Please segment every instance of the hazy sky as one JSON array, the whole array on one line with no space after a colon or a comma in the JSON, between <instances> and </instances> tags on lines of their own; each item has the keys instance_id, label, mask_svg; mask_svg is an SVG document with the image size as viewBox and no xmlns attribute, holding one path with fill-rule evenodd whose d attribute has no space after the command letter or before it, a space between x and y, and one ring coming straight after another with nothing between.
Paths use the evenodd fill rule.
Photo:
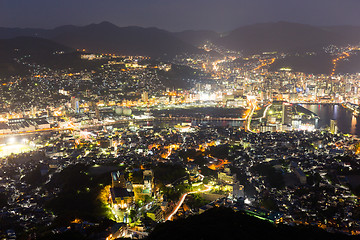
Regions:
<instances>
[{"instance_id":1,"label":"hazy sky","mask_svg":"<svg viewBox=\"0 0 360 240\"><path fill-rule=\"evenodd\" d=\"M0 27L32 27L51 28L65 24L82 25L104 21L109 21L119 26L125 26L134 25L148 27L154 26L172 31L191 29L207 29L219 31L227 31L244 25L262 22L288 21L316 25L341 25L345 24L360 25L360 0L0 0Z\"/></svg>"}]
</instances>

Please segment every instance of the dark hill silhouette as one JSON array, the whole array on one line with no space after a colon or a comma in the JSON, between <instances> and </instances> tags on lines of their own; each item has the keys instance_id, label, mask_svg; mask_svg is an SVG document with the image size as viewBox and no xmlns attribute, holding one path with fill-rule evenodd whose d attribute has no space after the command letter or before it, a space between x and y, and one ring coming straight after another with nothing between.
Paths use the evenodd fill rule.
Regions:
<instances>
[{"instance_id":1,"label":"dark hill silhouette","mask_svg":"<svg viewBox=\"0 0 360 240\"><path fill-rule=\"evenodd\" d=\"M12 28L0 27L0 39L9 39L19 37L26 37L24 36L31 37L43 37L47 35L47 32L50 30L31 28Z\"/></svg>"},{"instance_id":2,"label":"dark hill silhouette","mask_svg":"<svg viewBox=\"0 0 360 240\"><path fill-rule=\"evenodd\" d=\"M108 22L103 22L98 24L92 24L85 26L80 26L66 25L51 29L23 28L0 28L0 39L22 36L29 36L50 39L76 49L79 48L94 52L114 53L121 54L158 56L171 55L182 53L197 53L201 52L195 47L209 40L233 50L241 50L245 53L260 53L266 51L295 52L317 51L330 44L343 45L356 43L360 43L360 27L346 26L317 27L303 24L285 22L267 23L261 23L241 27L229 32L222 37L217 33L213 31L203 30L190 30L172 33L156 28L130 27L120 27Z\"/></svg>"},{"instance_id":3,"label":"dark hill silhouette","mask_svg":"<svg viewBox=\"0 0 360 240\"><path fill-rule=\"evenodd\" d=\"M339 35L342 40L343 44L359 44L360 42L360 27L358 26L348 26L344 25L346 26L337 26L323 27L322 29L333 33Z\"/></svg>"},{"instance_id":4,"label":"dark hill silhouette","mask_svg":"<svg viewBox=\"0 0 360 240\"><path fill-rule=\"evenodd\" d=\"M40 57L49 52L53 52L57 49L70 49L65 46L75 49L84 49L88 52L112 53L128 55L147 55L153 57L160 57L164 60L169 59L176 54L189 53L204 53L193 46L201 44L209 40L230 49L242 51L247 54L275 51L290 53L287 58L276 61L270 69L275 71L282 67L290 66L296 71L302 71L312 73L330 73L329 57L323 55L323 47L331 44L340 45L355 44L360 42L360 27L350 26L317 27L301 24L284 22L255 24L238 28L221 37L216 32L199 30L195 31L190 30L181 32L173 33L156 28L130 27L119 27L108 22L83 26L64 25L53 29L21 28L0 28L0 39L8 39L20 36L35 37L27 39L26 45L23 37L9 42L1 40L0 53L0 61L8 66L4 69L12 69L12 74L17 72L12 60L7 61L3 60L12 58L14 54L20 55L25 54L37 55L39 61L45 62L49 59ZM358 72L359 58L354 57L346 61L339 63L339 72ZM56 61L62 61L62 57L52 58L52 65L57 65ZM66 63L77 62L73 55L68 55L66 59L74 60ZM318 55L308 56L301 53L313 51ZM40 40L40 36L51 41ZM301 56L294 56L295 52L299 52ZM16 53L13 49L19 49Z\"/></svg>"},{"instance_id":5,"label":"dark hill silhouette","mask_svg":"<svg viewBox=\"0 0 360 240\"><path fill-rule=\"evenodd\" d=\"M173 33L174 35L183 41L193 45L195 46L199 46L207 42L208 41L212 42L216 41L220 38L220 34L213 31L207 30L187 30L185 31Z\"/></svg>"},{"instance_id":6,"label":"dark hill silhouette","mask_svg":"<svg viewBox=\"0 0 360 240\"><path fill-rule=\"evenodd\" d=\"M48 30L44 29L0 28L0 39L11 38L22 36L39 37L49 39L64 45L77 49L85 49L90 52L107 53L130 55L137 55L160 56L172 55L184 53L200 53L200 50L188 43L184 42L169 32L156 28L128 27L120 27L108 22L104 22L97 24L92 24L80 27L69 25L63 26Z\"/></svg>"},{"instance_id":7,"label":"dark hill silhouette","mask_svg":"<svg viewBox=\"0 0 360 240\"><path fill-rule=\"evenodd\" d=\"M121 28L108 22L103 22L99 24L93 24L83 27L76 27L62 33L52 38L55 41L74 48L85 49L92 52L110 53L128 55L145 55L152 56L173 55L186 52L193 53L201 52L198 49L191 45L180 40L167 31L154 28L130 27L125 27Z\"/></svg>"},{"instance_id":8,"label":"dark hill silhouette","mask_svg":"<svg viewBox=\"0 0 360 240\"><path fill-rule=\"evenodd\" d=\"M295 72L302 72L310 74L330 74L333 66L332 63L332 56L325 54L309 55L305 55L295 56L293 55L285 57L286 58L276 60L274 64L271 65L269 69L271 71L278 71L282 68L291 68Z\"/></svg>"},{"instance_id":9,"label":"dark hill silhouette","mask_svg":"<svg viewBox=\"0 0 360 240\"><path fill-rule=\"evenodd\" d=\"M302 24L283 22L279 22L275 23L264 23L241 27L228 33L228 35L218 40L217 43L231 49L244 51L246 53L259 53L267 51L292 52L293 51L317 51L323 47L332 44L342 43L341 38L337 33L331 32L320 28Z\"/></svg>"},{"instance_id":10,"label":"dark hill silhouette","mask_svg":"<svg viewBox=\"0 0 360 240\"><path fill-rule=\"evenodd\" d=\"M24 75L28 73L27 67L21 64L17 63L14 59L20 57L28 56L28 59L32 62L39 60L45 62L51 58L57 56L56 52L69 52L74 51L70 48L62 45L49 40L39 38L31 37L18 37L11 39L0 39L0 77L5 77L13 75Z\"/></svg>"},{"instance_id":11,"label":"dark hill silhouette","mask_svg":"<svg viewBox=\"0 0 360 240\"><path fill-rule=\"evenodd\" d=\"M332 234L324 231L318 228L301 226L297 227L292 227L285 225L274 225L266 221L249 216L241 212L234 212L230 209L224 208L213 208L202 214L193 216L172 222L166 222L157 226L147 239L152 240L174 239L178 240L187 239L201 239L205 240L212 239L224 239L231 240L235 239L248 240L267 240L271 239L284 240L290 239L295 240L310 240L327 239L331 240L340 239L355 239L357 238L341 234Z\"/></svg>"},{"instance_id":12,"label":"dark hill silhouette","mask_svg":"<svg viewBox=\"0 0 360 240\"><path fill-rule=\"evenodd\" d=\"M34 37L18 37L11 39L0 39L0 58L4 59L7 58L11 58L19 56L30 55L49 55L62 51L66 52L73 51L72 49L68 47L50 40Z\"/></svg>"},{"instance_id":13,"label":"dark hill silhouette","mask_svg":"<svg viewBox=\"0 0 360 240\"><path fill-rule=\"evenodd\" d=\"M269 71L278 71L282 68L291 68L295 72L302 72L312 74L330 74L333 68L332 59L335 57L328 54L322 53L323 54L309 55L304 54L302 55L289 55L284 58L276 60L275 63L270 66ZM360 68L360 56L359 54L353 55L349 58L338 62L335 74L339 73L343 74L350 73L358 73Z\"/></svg>"}]
</instances>

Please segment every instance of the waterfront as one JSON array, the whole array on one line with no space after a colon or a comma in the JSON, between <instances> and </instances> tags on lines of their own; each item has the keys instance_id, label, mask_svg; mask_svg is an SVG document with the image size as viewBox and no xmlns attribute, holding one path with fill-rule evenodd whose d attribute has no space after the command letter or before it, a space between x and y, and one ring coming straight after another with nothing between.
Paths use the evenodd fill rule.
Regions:
<instances>
[{"instance_id":1,"label":"waterfront","mask_svg":"<svg viewBox=\"0 0 360 240\"><path fill-rule=\"evenodd\" d=\"M353 116L352 112L340 105L334 104L336 105L330 104L302 104L303 107L317 114L320 118L317 124L316 128L325 128L330 126L330 120L333 119L337 120L338 127L338 131L342 133L355 135L360 136L360 122L357 116Z\"/></svg>"}]
</instances>

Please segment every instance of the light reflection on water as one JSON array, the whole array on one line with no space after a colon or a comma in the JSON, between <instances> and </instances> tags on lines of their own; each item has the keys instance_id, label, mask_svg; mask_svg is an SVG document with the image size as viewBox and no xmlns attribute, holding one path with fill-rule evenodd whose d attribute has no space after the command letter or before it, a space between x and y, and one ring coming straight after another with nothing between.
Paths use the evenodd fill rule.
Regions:
<instances>
[{"instance_id":1,"label":"light reflection on water","mask_svg":"<svg viewBox=\"0 0 360 240\"><path fill-rule=\"evenodd\" d=\"M360 125L357 120L358 117L355 117L350 110L348 110L340 105L320 104L314 104L310 105L304 104L302 106L307 109L317 114L320 118L318 123L318 127L321 128L330 126L330 120L333 119L337 120L337 123L339 132L352 134L353 135L360 135Z\"/></svg>"}]
</instances>

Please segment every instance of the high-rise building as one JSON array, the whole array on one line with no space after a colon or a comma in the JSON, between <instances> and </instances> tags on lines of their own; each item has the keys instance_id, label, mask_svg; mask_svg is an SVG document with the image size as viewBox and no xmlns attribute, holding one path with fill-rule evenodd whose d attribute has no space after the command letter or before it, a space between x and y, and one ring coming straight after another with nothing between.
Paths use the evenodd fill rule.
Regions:
<instances>
[{"instance_id":1,"label":"high-rise building","mask_svg":"<svg viewBox=\"0 0 360 240\"><path fill-rule=\"evenodd\" d=\"M80 112L80 108L79 99L74 96L71 98L71 108L76 112L74 113L78 113Z\"/></svg>"},{"instance_id":2,"label":"high-rise building","mask_svg":"<svg viewBox=\"0 0 360 240\"><path fill-rule=\"evenodd\" d=\"M142 102L148 102L148 92L146 91L144 91L141 95Z\"/></svg>"},{"instance_id":3,"label":"high-rise building","mask_svg":"<svg viewBox=\"0 0 360 240\"><path fill-rule=\"evenodd\" d=\"M331 119L330 122L330 132L333 134L337 134L338 129L337 125L337 121L333 119Z\"/></svg>"},{"instance_id":4,"label":"high-rise building","mask_svg":"<svg viewBox=\"0 0 360 240\"><path fill-rule=\"evenodd\" d=\"M291 104L284 102L283 101L282 108L282 124L289 125L292 123L292 104Z\"/></svg>"}]
</instances>

